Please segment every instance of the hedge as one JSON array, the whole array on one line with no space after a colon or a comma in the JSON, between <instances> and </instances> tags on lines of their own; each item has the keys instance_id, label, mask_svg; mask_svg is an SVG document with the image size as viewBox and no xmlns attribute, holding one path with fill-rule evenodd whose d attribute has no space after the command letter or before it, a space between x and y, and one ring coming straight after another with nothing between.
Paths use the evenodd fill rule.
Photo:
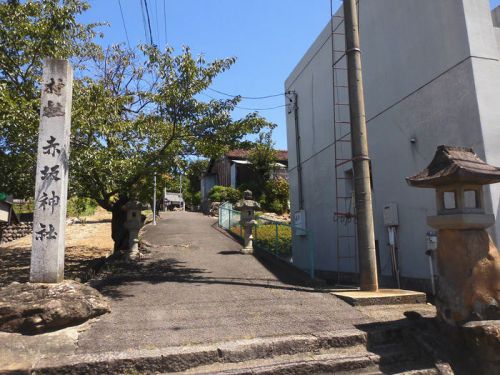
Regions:
<instances>
[{"instance_id":1,"label":"hedge","mask_svg":"<svg viewBox=\"0 0 500 375\"><path fill-rule=\"evenodd\" d=\"M255 248L259 248L275 254L277 248L277 255L288 257L292 255L292 229L289 225L277 224L278 228L278 237L276 240L276 224L271 223L269 224L261 224L254 227L254 239L253 243ZM231 232L240 238L240 225L231 226Z\"/></svg>"}]
</instances>

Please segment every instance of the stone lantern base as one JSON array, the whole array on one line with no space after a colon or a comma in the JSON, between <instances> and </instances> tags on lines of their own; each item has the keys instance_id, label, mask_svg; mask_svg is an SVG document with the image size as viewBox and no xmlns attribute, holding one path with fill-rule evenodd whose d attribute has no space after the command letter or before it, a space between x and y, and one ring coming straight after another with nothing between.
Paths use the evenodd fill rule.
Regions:
<instances>
[{"instance_id":1,"label":"stone lantern base","mask_svg":"<svg viewBox=\"0 0 500 375\"><path fill-rule=\"evenodd\" d=\"M244 254L253 254L254 251L253 246L253 235L252 233L254 224L257 223L253 220L243 224L244 230L244 246L241 251Z\"/></svg>"},{"instance_id":2,"label":"stone lantern base","mask_svg":"<svg viewBox=\"0 0 500 375\"><path fill-rule=\"evenodd\" d=\"M491 320L500 319L500 256L496 247L486 230L481 229L458 230L454 229L440 229L439 234L437 261L440 272L436 302L439 316L449 323L458 324L473 320Z\"/></svg>"}]
</instances>

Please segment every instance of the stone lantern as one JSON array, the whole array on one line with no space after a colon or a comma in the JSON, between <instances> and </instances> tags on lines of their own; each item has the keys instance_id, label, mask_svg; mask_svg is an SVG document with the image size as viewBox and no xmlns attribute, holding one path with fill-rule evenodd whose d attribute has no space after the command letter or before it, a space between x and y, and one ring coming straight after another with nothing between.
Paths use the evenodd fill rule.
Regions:
<instances>
[{"instance_id":1,"label":"stone lantern","mask_svg":"<svg viewBox=\"0 0 500 375\"><path fill-rule=\"evenodd\" d=\"M244 193L243 199L237 202L234 208L240 212L240 223L244 230L244 247L241 251L245 254L253 254L253 238L252 231L253 227L256 223L255 218L255 211L261 208L260 207L259 203L253 200L253 196L251 190L246 190Z\"/></svg>"},{"instance_id":2,"label":"stone lantern","mask_svg":"<svg viewBox=\"0 0 500 375\"><path fill-rule=\"evenodd\" d=\"M437 260L439 275L436 303L440 317L452 324L462 323L472 320L488 320L500 318L500 256L486 229L495 223L494 215L486 213L483 189L483 185L500 182L500 168L488 165L470 148L439 146L433 160L425 170L414 176L407 178L407 182L413 187L432 188L436 190L437 215L428 217L428 224L438 230Z\"/></svg>"},{"instance_id":3,"label":"stone lantern","mask_svg":"<svg viewBox=\"0 0 500 375\"><path fill-rule=\"evenodd\" d=\"M142 220L141 211L148 208L141 203L137 201L129 201L122 207L126 212L126 219L125 226L129 232L129 250L127 256L130 260L136 258L139 254L139 244L138 235L140 230L142 226Z\"/></svg>"}]
</instances>

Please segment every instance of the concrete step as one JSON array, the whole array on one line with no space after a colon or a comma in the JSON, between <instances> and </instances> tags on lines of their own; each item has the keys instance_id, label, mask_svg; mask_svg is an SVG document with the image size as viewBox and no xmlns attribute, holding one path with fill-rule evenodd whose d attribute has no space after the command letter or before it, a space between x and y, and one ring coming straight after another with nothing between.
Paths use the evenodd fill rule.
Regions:
<instances>
[{"instance_id":1,"label":"concrete step","mask_svg":"<svg viewBox=\"0 0 500 375\"><path fill-rule=\"evenodd\" d=\"M107 374L126 373L149 374L156 373L217 374L241 375L246 374L355 374L392 374L423 375L439 373L415 345L400 339L399 332L388 330L386 341L384 332L368 333L355 329L341 331L235 341L215 344L165 348L161 349L91 354L77 354L59 359L49 358L43 360L33 369L37 374L85 374L92 373ZM374 337L375 345L366 342L369 336Z\"/></svg>"},{"instance_id":2,"label":"concrete step","mask_svg":"<svg viewBox=\"0 0 500 375\"><path fill-rule=\"evenodd\" d=\"M97 373L102 374L131 373L135 372L142 373L179 372L201 366L222 363L235 363L281 356L305 353L316 353L326 350L334 349L365 348L367 341L366 333L355 329L349 330L301 335L244 340L207 345L198 345L187 347L173 347L150 350L139 350L123 352L114 352L90 354L77 354L57 359L49 358L41 360L33 370L38 374L80 374Z\"/></svg>"},{"instance_id":3,"label":"concrete step","mask_svg":"<svg viewBox=\"0 0 500 375\"><path fill-rule=\"evenodd\" d=\"M217 374L230 375L242 375L257 374L261 375L316 374L389 374L424 375L438 374L437 369L429 362L422 360L421 354L403 345L388 345L379 348L374 352L366 351L362 345L346 348L333 348L314 353L303 353L291 355L284 355L271 358L258 359L234 363L216 363L187 370L182 374L201 375L213 375Z\"/></svg>"}]
</instances>

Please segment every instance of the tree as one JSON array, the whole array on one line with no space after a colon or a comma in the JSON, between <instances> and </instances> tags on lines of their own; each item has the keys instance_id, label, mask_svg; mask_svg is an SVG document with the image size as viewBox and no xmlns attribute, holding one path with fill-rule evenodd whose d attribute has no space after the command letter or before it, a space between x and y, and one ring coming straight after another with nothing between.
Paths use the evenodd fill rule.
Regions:
<instances>
[{"instance_id":1,"label":"tree","mask_svg":"<svg viewBox=\"0 0 500 375\"><path fill-rule=\"evenodd\" d=\"M190 162L188 166L186 171L186 175L188 183L186 192L184 194L184 198L187 203L195 206L201 204L201 180L203 176L207 171L209 164L209 159L198 159Z\"/></svg>"},{"instance_id":2,"label":"tree","mask_svg":"<svg viewBox=\"0 0 500 375\"><path fill-rule=\"evenodd\" d=\"M210 86L215 77L231 67L235 62L235 58L221 59L208 62L202 57L195 58L187 46L176 56L170 48L163 52L152 46L144 46L137 52L128 51L119 46L114 46L102 51L91 42L96 25L79 25L75 20L76 15L84 11L88 5L81 0L66 0L61 7L56 0L22 4L0 4L0 21L7 21L7 32L1 31L0 83L2 87L0 98L0 144L5 151L1 156L13 178L23 181L23 186L14 186L17 194L32 195L38 124L39 98L42 56L74 57L76 67L86 67L75 74L73 101L70 170L70 192L79 196L95 199L99 205L113 213L112 235L116 250L127 245L127 234L123 225L125 217L122 207L128 200L140 198L152 183L153 172L175 173L179 161L193 155L215 159L231 148L238 147L247 134L258 133L264 128L275 126L254 113L233 121L231 114L241 97L205 102L198 99L198 95ZM48 24L40 29L47 33L37 31L38 23Z\"/></svg>"},{"instance_id":3,"label":"tree","mask_svg":"<svg viewBox=\"0 0 500 375\"><path fill-rule=\"evenodd\" d=\"M215 77L229 68L236 60L232 58L207 62L201 57L195 59L188 48L184 48L181 54L173 55L171 48L163 52L154 47L142 47L142 59L116 45L106 52L102 61L98 61L99 78L79 81L74 104L82 112L75 116L74 125L73 153L70 172L72 188L78 193L95 199L104 208L113 212L113 236L117 244L123 236L123 212L121 208L129 199L136 198L151 184L152 171L174 172L178 168L179 158L195 155L211 158L216 158L230 148L237 147L248 133L258 133L262 128L274 126L253 113L240 120L232 120L231 113L241 98L203 102L195 97L209 87Z\"/></svg>"},{"instance_id":4,"label":"tree","mask_svg":"<svg viewBox=\"0 0 500 375\"><path fill-rule=\"evenodd\" d=\"M33 186L37 140L37 131L39 123L40 93L40 86L43 58L47 57L62 58L73 58L73 64L76 68L81 67L89 58L100 54L100 48L92 41L97 34L95 30L100 24L83 25L76 21L77 16L90 7L85 1L75 0L66 0L62 4L57 0L23 2L13 1L0 3L0 78L0 150L0 176L0 190L12 192L21 199L33 195Z\"/></svg>"},{"instance_id":5,"label":"tree","mask_svg":"<svg viewBox=\"0 0 500 375\"><path fill-rule=\"evenodd\" d=\"M264 192L266 181L268 181L273 171L274 171L277 160L277 154L274 148L274 143L272 140L272 131L258 133L260 134L252 149L250 150L248 159L249 159L251 168L255 177L255 186L253 192L257 198Z\"/></svg>"}]
</instances>

